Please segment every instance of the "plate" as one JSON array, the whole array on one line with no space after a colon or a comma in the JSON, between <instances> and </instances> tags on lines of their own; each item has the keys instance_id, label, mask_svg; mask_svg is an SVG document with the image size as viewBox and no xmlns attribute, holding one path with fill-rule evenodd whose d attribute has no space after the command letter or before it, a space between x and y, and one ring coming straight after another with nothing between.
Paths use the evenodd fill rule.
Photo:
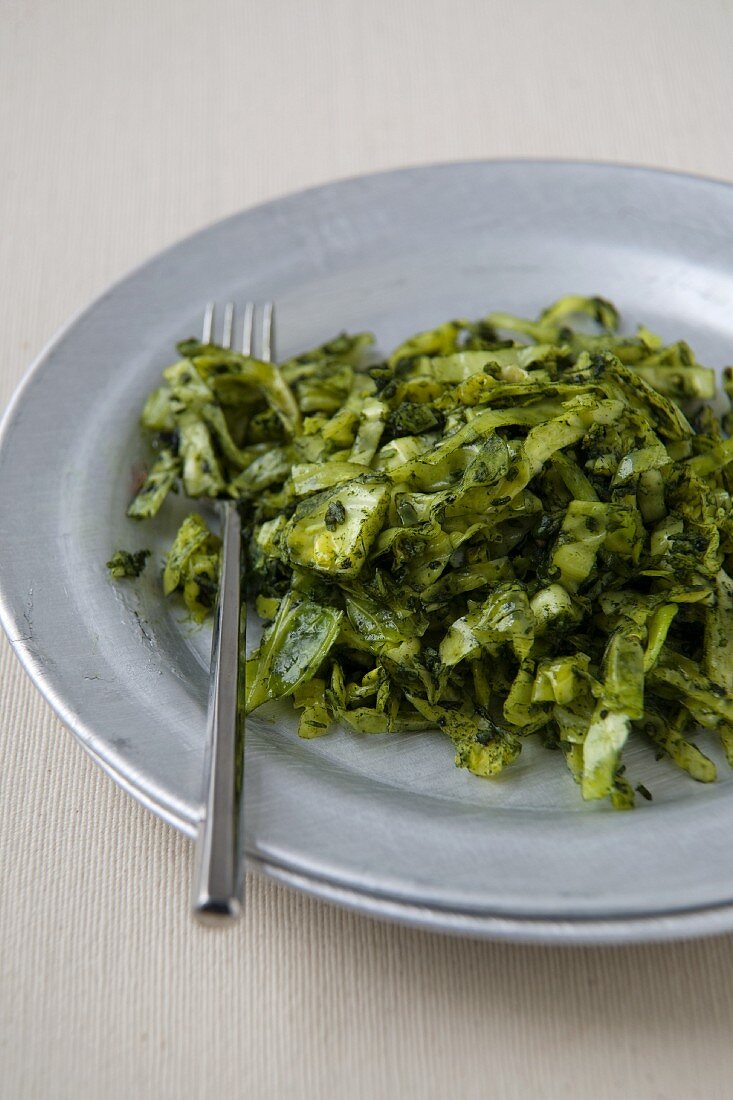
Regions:
<instances>
[{"instance_id":1,"label":"plate","mask_svg":"<svg viewBox=\"0 0 733 1100\"><path fill-rule=\"evenodd\" d=\"M322 341L341 328L373 330L383 348L450 316L478 316L495 308L531 315L563 292L603 294L617 303L629 328L642 320L669 339L687 338L703 361L720 368L733 354L733 189L715 182L640 169L579 163L481 162L416 168L334 183L244 212L177 244L125 278L69 324L41 354L5 416L0 447L0 590L3 624L21 661L49 701L97 762L144 805L190 835L200 812L209 632L191 628L179 607L161 598L159 571L149 566L140 584L112 584L104 566L113 548L150 546L158 564L187 503L175 498L155 523L138 527L124 517L135 468L145 455L136 424L141 402L171 357L174 341L198 331L205 300L277 299L282 356ZM453 768L451 743L439 733L366 737L341 731L315 742L299 742L291 709L285 705L249 719L246 779L248 859L282 881L368 913L468 934L562 942L624 941L707 933L733 928L733 775L713 745L721 779L714 786L699 786L637 745L627 753L629 773L652 790L655 800L626 815L582 801L560 758L528 743L517 765L492 782Z\"/></svg>"}]
</instances>

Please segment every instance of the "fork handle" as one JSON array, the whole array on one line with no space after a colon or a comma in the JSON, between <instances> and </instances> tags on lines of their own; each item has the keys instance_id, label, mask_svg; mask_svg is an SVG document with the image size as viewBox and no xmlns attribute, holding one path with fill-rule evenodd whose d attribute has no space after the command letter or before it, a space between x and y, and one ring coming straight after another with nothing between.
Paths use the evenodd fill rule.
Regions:
<instances>
[{"instance_id":1,"label":"fork handle","mask_svg":"<svg viewBox=\"0 0 733 1100\"><path fill-rule=\"evenodd\" d=\"M235 504L227 501L224 506L220 581L212 642L203 815L200 821L196 847L192 905L194 916L206 924L224 924L236 918L241 911L244 884L241 829L243 794L243 750L244 728L240 719L238 702L240 653L241 521Z\"/></svg>"}]
</instances>

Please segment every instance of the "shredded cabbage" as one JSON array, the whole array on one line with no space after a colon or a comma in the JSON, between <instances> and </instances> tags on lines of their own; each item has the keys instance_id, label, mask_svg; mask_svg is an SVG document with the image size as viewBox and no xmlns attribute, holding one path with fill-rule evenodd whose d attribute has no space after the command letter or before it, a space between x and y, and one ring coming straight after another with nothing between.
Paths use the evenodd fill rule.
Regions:
<instances>
[{"instance_id":1,"label":"shredded cabbage","mask_svg":"<svg viewBox=\"0 0 733 1100\"><path fill-rule=\"evenodd\" d=\"M456 765L490 777L513 763L529 735L558 750L585 800L607 798L619 810L633 807L635 790L623 772L622 753L629 737L648 738L659 752L699 782L713 781L716 767L691 740L698 726L716 731L733 764L733 440L727 437L733 414L719 419L704 402L715 394L715 377L682 341L667 346L646 328L622 337L616 309L602 298L567 297L546 308L534 322L496 312L477 322L455 320L409 338L382 361L373 357L370 335L343 335L278 366L188 340L143 409L142 424L152 436L158 455L127 513L137 519L151 518L178 484L188 496L237 499L245 529L247 596L270 623L247 667L246 708L289 695L301 713L299 732L305 739L323 735L334 721L368 735L436 728L453 740ZM197 620L212 610L217 585L219 542L198 514L186 519L168 555L163 577L166 595L179 590ZM723 388L733 396L730 371Z\"/></svg>"}]
</instances>

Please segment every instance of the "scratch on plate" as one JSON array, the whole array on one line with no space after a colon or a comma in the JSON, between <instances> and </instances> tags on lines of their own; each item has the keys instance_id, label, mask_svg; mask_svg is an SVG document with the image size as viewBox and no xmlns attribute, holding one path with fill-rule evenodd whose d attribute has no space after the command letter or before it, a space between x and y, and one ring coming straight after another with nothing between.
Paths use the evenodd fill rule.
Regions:
<instances>
[{"instance_id":1,"label":"scratch on plate","mask_svg":"<svg viewBox=\"0 0 733 1100\"><path fill-rule=\"evenodd\" d=\"M24 641L30 641L33 637L34 632L33 623L33 612L34 606L33 587L31 586L28 591L23 617L27 624L28 628L28 634Z\"/></svg>"},{"instance_id":2,"label":"scratch on plate","mask_svg":"<svg viewBox=\"0 0 733 1100\"><path fill-rule=\"evenodd\" d=\"M152 648L154 642L153 637L146 629L144 621L137 610L133 610L133 613L137 622L142 636Z\"/></svg>"}]
</instances>

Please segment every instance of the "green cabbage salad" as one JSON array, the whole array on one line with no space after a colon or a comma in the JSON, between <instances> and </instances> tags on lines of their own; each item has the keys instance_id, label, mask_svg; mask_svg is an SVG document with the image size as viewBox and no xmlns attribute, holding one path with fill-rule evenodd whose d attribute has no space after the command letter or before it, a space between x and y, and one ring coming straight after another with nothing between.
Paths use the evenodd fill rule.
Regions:
<instances>
[{"instance_id":1,"label":"green cabbage salad","mask_svg":"<svg viewBox=\"0 0 733 1100\"><path fill-rule=\"evenodd\" d=\"M441 730L453 742L456 764L482 777L493 777L515 761L529 736L558 751L585 800L608 799L618 809L633 807L635 792L621 759L629 737L645 739L698 782L714 780L716 767L693 741L699 727L716 731L733 765L733 461L732 416L714 414L715 377L682 341L667 346L644 326L632 337L620 335L618 311L605 299L567 296L545 309L535 321L495 312L476 322L455 319L405 341L384 360L375 355L371 334L344 335L277 365L192 340L184 342L141 413L155 453L145 480L128 509L131 518L150 519L173 490L192 498L235 499L243 516L246 592L266 626L259 649L246 663L245 711L288 696L300 713L299 736L321 737L335 722L365 735ZM213 610L217 593L220 541L199 514L188 516L166 556L164 594L178 593L199 622ZM724 389L733 392L730 372L724 372Z\"/></svg>"}]
</instances>

